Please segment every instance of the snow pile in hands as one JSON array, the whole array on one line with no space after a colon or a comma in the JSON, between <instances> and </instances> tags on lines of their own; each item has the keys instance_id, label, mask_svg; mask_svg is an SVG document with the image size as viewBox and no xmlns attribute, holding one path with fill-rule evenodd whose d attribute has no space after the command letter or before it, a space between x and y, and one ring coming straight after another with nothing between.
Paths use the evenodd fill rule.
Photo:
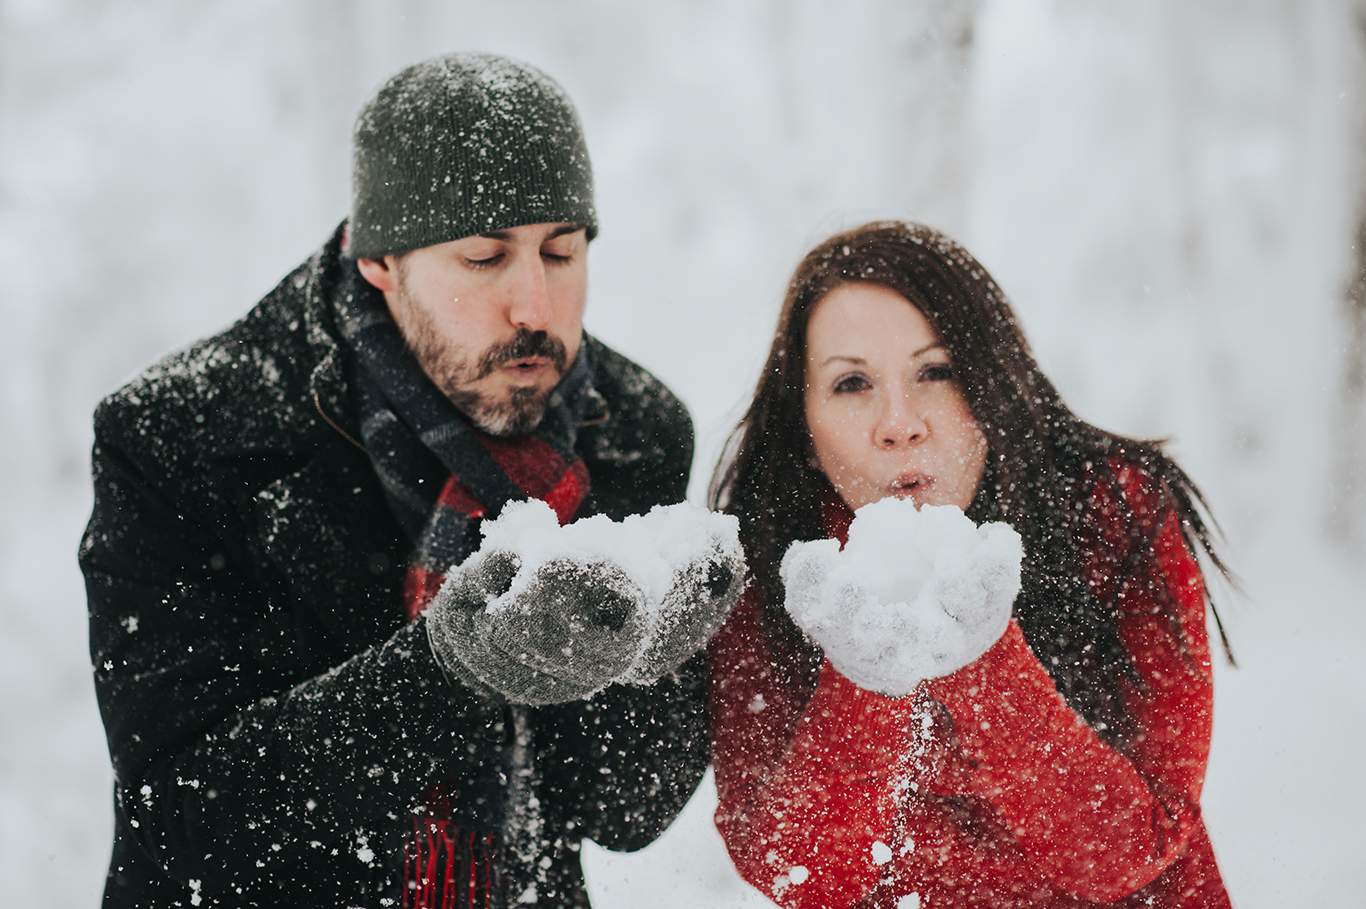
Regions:
<instances>
[{"instance_id":1,"label":"snow pile in hands","mask_svg":"<svg viewBox=\"0 0 1366 909\"><path fill-rule=\"evenodd\" d=\"M743 580L744 563L737 518L687 502L654 508L644 515L631 515L618 523L600 514L561 526L552 508L542 501L534 499L508 504L496 520L483 522L481 554L501 550L516 553L520 564L508 590L486 606L490 616L518 601L543 566L560 560L584 565L604 562L619 567L644 595L637 616L643 629L636 665L650 662L660 647L671 645L667 638L681 634L699 638L689 652L701 646L725 617L724 613L713 616L698 608L706 595L698 589L709 582L706 567L719 563L728 566L726 586L734 593ZM654 681L648 672L637 678L630 669L619 680L645 682Z\"/></svg>"},{"instance_id":2,"label":"snow pile in hands","mask_svg":"<svg viewBox=\"0 0 1366 909\"><path fill-rule=\"evenodd\" d=\"M1007 524L995 522L977 526L955 506L925 506L917 510L912 501L887 498L857 510L843 551L836 539L793 543L780 566L786 589L786 607L799 627L820 646L837 669L861 687L894 697L908 696L922 680L947 675L976 660L1005 631L1019 586L1023 549L1020 535Z\"/></svg>"}]
</instances>

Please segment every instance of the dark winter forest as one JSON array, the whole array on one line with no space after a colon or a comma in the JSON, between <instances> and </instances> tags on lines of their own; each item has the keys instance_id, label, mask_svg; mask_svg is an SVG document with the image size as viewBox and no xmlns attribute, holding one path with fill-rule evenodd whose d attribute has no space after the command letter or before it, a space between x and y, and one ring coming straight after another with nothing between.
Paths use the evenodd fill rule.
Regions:
<instances>
[{"instance_id":1,"label":"dark winter forest","mask_svg":"<svg viewBox=\"0 0 1366 909\"><path fill-rule=\"evenodd\" d=\"M1017 307L1043 367L1083 418L1127 435L1162 439L1209 497L1243 590L1214 589L1239 665L1216 658L1216 731L1202 807L1233 900L1240 908L1361 906L1366 879L1366 787L1358 767L1366 736L1366 329L1366 11L1357 0L1168 0L1104 5L1073 0L746 0L739 2L328 0L171 1L0 0L0 427L0 905L60 909L97 906L111 839L110 768L91 683L77 545L90 507L90 415L97 401L155 358L232 322L323 241L349 209L349 132L357 106L392 71L440 52L484 49L528 60L559 79L580 107L596 172L601 234L592 247L587 329L655 372L689 405L699 434L691 497L700 503L710 471L757 378L788 274L803 252L835 230L885 215L921 220L960 238L992 272ZM716 796L709 780L664 839L630 857L590 849L585 864L599 906L767 906L736 875L710 822Z\"/></svg>"}]
</instances>

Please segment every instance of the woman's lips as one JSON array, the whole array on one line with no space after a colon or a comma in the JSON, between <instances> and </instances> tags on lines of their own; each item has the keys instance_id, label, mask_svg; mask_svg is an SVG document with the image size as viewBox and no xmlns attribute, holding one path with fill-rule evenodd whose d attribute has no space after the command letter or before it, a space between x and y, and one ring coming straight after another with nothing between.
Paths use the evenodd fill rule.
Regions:
<instances>
[{"instance_id":1,"label":"woman's lips","mask_svg":"<svg viewBox=\"0 0 1366 909\"><path fill-rule=\"evenodd\" d=\"M920 473L909 473L901 475L894 480L890 487L891 494L898 497L916 496L921 495L933 484L933 478L926 474Z\"/></svg>"}]
</instances>

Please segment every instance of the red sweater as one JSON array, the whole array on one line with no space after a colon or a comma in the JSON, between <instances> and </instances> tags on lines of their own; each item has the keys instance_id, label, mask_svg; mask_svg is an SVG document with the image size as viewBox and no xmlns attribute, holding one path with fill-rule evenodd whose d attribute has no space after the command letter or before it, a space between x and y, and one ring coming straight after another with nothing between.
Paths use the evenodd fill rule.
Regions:
<instances>
[{"instance_id":1,"label":"red sweater","mask_svg":"<svg viewBox=\"0 0 1366 909\"><path fill-rule=\"evenodd\" d=\"M857 687L824 660L814 693L783 671L748 591L709 648L714 765L720 801L715 820L741 876L780 905L824 909L860 906L911 909L950 907L1079 907L1118 901L1120 906L1215 907L1230 906L1197 805L1210 743L1212 693L1203 578L1180 533L1178 518L1141 474L1115 462L1114 467L1137 522L1156 530L1155 556L1132 572L1119 598L1121 637L1145 686L1126 689L1126 702L1137 732L1124 754L1105 744L1065 702L1013 620L1000 640L978 660L953 675L924 683L913 696L895 700ZM1083 548L1085 578L1111 597L1117 570L1132 544L1107 484L1095 485ZM1164 580L1176 597L1178 633L1152 587ZM843 541L850 517L847 510L829 529Z\"/></svg>"}]
</instances>

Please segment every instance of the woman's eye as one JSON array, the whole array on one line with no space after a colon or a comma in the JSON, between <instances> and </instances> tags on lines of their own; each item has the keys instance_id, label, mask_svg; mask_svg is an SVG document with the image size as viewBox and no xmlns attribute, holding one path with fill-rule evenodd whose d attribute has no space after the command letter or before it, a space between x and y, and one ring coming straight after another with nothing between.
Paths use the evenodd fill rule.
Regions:
<instances>
[{"instance_id":1,"label":"woman's eye","mask_svg":"<svg viewBox=\"0 0 1366 909\"><path fill-rule=\"evenodd\" d=\"M872 387L870 381L864 376L856 374L841 376L834 384L833 388L834 394L845 394L856 393Z\"/></svg>"},{"instance_id":2,"label":"woman's eye","mask_svg":"<svg viewBox=\"0 0 1366 909\"><path fill-rule=\"evenodd\" d=\"M954 380L955 376L951 366L945 363L937 363L935 364L928 364L921 368L919 375L919 380L924 381L934 382L943 381L949 381Z\"/></svg>"}]
</instances>

